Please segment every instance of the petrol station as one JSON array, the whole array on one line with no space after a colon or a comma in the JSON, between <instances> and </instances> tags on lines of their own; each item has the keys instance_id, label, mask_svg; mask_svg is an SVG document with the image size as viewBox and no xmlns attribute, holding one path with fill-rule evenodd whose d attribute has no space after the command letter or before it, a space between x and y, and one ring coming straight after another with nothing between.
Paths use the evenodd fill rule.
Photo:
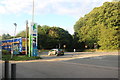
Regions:
<instances>
[{"instance_id":1,"label":"petrol station","mask_svg":"<svg viewBox=\"0 0 120 80\"><path fill-rule=\"evenodd\" d=\"M29 57L33 56L37 56L38 52L37 45L37 24L35 23L36 24L31 24L30 28L29 29L29 38L24 38L20 37L11 39L5 40L2 41L2 49L5 50L10 51L12 55L13 53L13 55L16 54L25 54L29 56Z\"/></svg>"}]
</instances>

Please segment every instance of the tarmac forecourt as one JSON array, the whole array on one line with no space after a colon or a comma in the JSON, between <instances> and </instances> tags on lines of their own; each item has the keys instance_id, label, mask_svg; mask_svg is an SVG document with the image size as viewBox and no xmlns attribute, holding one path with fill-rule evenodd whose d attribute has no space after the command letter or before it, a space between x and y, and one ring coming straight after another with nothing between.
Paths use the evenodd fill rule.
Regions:
<instances>
[{"instance_id":1,"label":"tarmac forecourt","mask_svg":"<svg viewBox=\"0 0 120 80\"><path fill-rule=\"evenodd\" d=\"M61 57L49 59L43 59L45 58L37 60L33 60L21 61L8 61L11 63L19 63L32 62L36 62L49 61L62 61L75 59L84 58L94 57L101 56L114 55L118 56L119 54L120 56L120 54L116 53L112 54L114 53L103 53L105 54L101 53L94 53L96 54L92 53L93 54L86 54L74 55L70 55L72 56L65 58L67 57ZM0 64L1 63L5 61L0 60Z\"/></svg>"}]
</instances>

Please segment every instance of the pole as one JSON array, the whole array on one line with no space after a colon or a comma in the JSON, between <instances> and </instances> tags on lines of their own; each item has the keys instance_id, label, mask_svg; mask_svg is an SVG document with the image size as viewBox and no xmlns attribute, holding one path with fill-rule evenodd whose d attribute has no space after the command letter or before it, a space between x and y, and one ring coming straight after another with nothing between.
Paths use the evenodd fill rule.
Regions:
<instances>
[{"instance_id":1,"label":"pole","mask_svg":"<svg viewBox=\"0 0 120 80\"><path fill-rule=\"evenodd\" d=\"M9 76L9 61L5 61L5 71L4 76L5 80L8 80Z\"/></svg>"},{"instance_id":2,"label":"pole","mask_svg":"<svg viewBox=\"0 0 120 80\"><path fill-rule=\"evenodd\" d=\"M27 38L28 34L28 21L26 21L26 54L27 56L28 48L27 49L28 42L28 36Z\"/></svg>"},{"instance_id":3,"label":"pole","mask_svg":"<svg viewBox=\"0 0 120 80\"><path fill-rule=\"evenodd\" d=\"M15 38L17 25L18 24L14 23L15 27L14 36L13 43L13 47L15 42L15 40L14 42ZM14 54L14 47L13 49L13 56Z\"/></svg>"},{"instance_id":4,"label":"pole","mask_svg":"<svg viewBox=\"0 0 120 80\"><path fill-rule=\"evenodd\" d=\"M16 31L17 25L18 24L14 23L15 27L14 35L12 48L11 57L12 58L13 58L14 50L14 42Z\"/></svg>"},{"instance_id":5,"label":"pole","mask_svg":"<svg viewBox=\"0 0 120 80\"><path fill-rule=\"evenodd\" d=\"M29 58L31 55L31 25L29 28L29 56L28 54Z\"/></svg>"},{"instance_id":6,"label":"pole","mask_svg":"<svg viewBox=\"0 0 120 80\"><path fill-rule=\"evenodd\" d=\"M32 23L34 23L34 0L33 1L33 5L32 16Z\"/></svg>"},{"instance_id":7,"label":"pole","mask_svg":"<svg viewBox=\"0 0 120 80\"><path fill-rule=\"evenodd\" d=\"M11 64L11 80L15 80L16 78L16 64Z\"/></svg>"},{"instance_id":8,"label":"pole","mask_svg":"<svg viewBox=\"0 0 120 80\"><path fill-rule=\"evenodd\" d=\"M32 26L30 26L29 31L29 57L32 56L33 48L33 39L32 41L33 37L31 30L34 29L32 27L34 24L34 0L33 1L33 5L32 9L33 7L32 12Z\"/></svg>"},{"instance_id":9,"label":"pole","mask_svg":"<svg viewBox=\"0 0 120 80\"><path fill-rule=\"evenodd\" d=\"M11 52L11 60L13 57L13 47L14 43L14 37L12 41L13 41L12 43Z\"/></svg>"}]
</instances>

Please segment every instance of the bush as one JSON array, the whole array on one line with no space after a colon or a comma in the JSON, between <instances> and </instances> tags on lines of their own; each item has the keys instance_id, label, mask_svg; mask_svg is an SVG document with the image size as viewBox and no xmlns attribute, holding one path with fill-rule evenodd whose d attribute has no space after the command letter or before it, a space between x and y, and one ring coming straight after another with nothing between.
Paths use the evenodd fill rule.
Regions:
<instances>
[{"instance_id":1,"label":"bush","mask_svg":"<svg viewBox=\"0 0 120 80\"><path fill-rule=\"evenodd\" d=\"M7 50L3 50L2 48L2 55L7 55L11 54L11 52Z\"/></svg>"}]
</instances>

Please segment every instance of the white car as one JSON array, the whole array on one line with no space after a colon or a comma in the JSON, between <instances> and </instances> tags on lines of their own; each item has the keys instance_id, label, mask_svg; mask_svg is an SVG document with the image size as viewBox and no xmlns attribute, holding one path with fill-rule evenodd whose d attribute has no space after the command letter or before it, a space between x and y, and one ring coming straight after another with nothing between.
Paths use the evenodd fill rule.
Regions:
<instances>
[{"instance_id":1,"label":"white car","mask_svg":"<svg viewBox=\"0 0 120 80\"><path fill-rule=\"evenodd\" d=\"M61 49L51 49L48 53L49 57L51 55L57 55L55 56L64 55L64 51Z\"/></svg>"}]
</instances>

